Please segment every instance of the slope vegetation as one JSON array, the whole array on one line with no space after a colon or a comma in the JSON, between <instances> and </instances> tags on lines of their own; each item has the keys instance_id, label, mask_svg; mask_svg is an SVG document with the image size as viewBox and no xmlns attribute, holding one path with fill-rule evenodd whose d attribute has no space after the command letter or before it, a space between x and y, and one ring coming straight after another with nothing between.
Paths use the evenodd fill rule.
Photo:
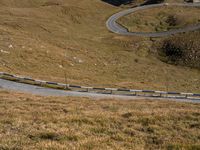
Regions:
<instances>
[{"instance_id":1,"label":"slope vegetation","mask_svg":"<svg viewBox=\"0 0 200 150\"><path fill-rule=\"evenodd\" d=\"M1 133L0 137L0 149L56 149L81 149L85 150L96 149L153 149L185 149L192 150L200 148L200 141L199 137L200 133L200 105L196 104L168 102L166 101L147 101L143 100L137 101L125 101L109 100L95 101L91 99L81 98L42 97L29 95L25 95L17 93L12 93L5 91L0 91L0 129Z\"/></svg>"},{"instance_id":2,"label":"slope vegetation","mask_svg":"<svg viewBox=\"0 0 200 150\"><path fill-rule=\"evenodd\" d=\"M34 78L63 82L74 84L97 86L125 87L130 88L140 88L164 90L174 90L190 92L200 92L200 72L196 69L192 69L180 66L169 65L154 56L151 53L153 40L144 38L119 36L109 32L106 28L105 23L109 16L116 12L122 10L122 8L110 5L100 0L47 0L0 0L0 7L0 71L5 71L16 74L30 76Z\"/></svg>"}]
</instances>

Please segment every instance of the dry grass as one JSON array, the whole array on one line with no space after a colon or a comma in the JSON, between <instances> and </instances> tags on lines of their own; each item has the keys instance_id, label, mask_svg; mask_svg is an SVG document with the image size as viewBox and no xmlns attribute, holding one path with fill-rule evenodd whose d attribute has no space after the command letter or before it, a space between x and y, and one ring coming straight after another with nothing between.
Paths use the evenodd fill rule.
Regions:
<instances>
[{"instance_id":1,"label":"dry grass","mask_svg":"<svg viewBox=\"0 0 200 150\"><path fill-rule=\"evenodd\" d=\"M162 101L149 101L143 100L129 101L107 100L96 101L88 98L52 97L43 97L17 93L12 93L5 91L0 91L0 149L6 150L9 149L22 149L26 150L35 149L136 149L140 150L145 149L166 149L170 150L177 149L200 149L200 104L181 103Z\"/></svg>"},{"instance_id":2,"label":"dry grass","mask_svg":"<svg viewBox=\"0 0 200 150\"><path fill-rule=\"evenodd\" d=\"M105 23L108 18L112 14L121 10L121 8L117 8L107 4L99 0L46 0L1 0L0 3L0 56L0 71L5 71L21 75L25 75L40 79L63 82L67 82L71 84L77 84L95 86L120 87L144 89L166 90L166 85L168 85L169 90L173 90L191 92L200 92L200 88L199 84L200 80L199 70L175 66L164 63L150 54L152 41L148 39L135 37L126 37L117 35L109 32L106 28Z\"/></svg>"}]
</instances>

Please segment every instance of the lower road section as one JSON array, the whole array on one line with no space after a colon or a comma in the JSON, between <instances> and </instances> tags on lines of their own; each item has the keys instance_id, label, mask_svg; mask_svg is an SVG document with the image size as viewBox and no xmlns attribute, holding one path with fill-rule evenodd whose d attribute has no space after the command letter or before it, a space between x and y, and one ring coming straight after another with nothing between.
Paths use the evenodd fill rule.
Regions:
<instances>
[{"instance_id":1,"label":"lower road section","mask_svg":"<svg viewBox=\"0 0 200 150\"><path fill-rule=\"evenodd\" d=\"M25 77L21 77L4 73L0 73L0 88L10 90L28 93L45 96L67 96L86 97L90 97L94 99L111 99L132 100L146 99L155 100L171 100L176 101L187 102L200 103L200 94L189 93L169 92L160 91L142 90L125 89L111 88L102 88L88 87L66 84L37 80Z\"/></svg>"}]
</instances>

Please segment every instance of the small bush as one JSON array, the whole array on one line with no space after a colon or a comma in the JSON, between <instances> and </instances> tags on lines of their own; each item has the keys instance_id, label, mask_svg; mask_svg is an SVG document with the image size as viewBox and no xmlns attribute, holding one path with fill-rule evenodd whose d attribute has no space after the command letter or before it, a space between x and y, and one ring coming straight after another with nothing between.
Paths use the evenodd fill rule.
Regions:
<instances>
[{"instance_id":1,"label":"small bush","mask_svg":"<svg viewBox=\"0 0 200 150\"><path fill-rule=\"evenodd\" d=\"M33 140L46 140L59 141L64 137L56 133L50 132L43 132L35 135L29 135L29 138Z\"/></svg>"},{"instance_id":2,"label":"small bush","mask_svg":"<svg viewBox=\"0 0 200 150\"><path fill-rule=\"evenodd\" d=\"M163 40L158 44L157 51L159 55L158 55L161 60L171 64L181 65L200 69L200 44L199 46L200 40L200 32L195 32L197 33L192 32L194 33L190 33L178 35L172 37L172 36Z\"/></svg>"},{"instance_id":3,"label":"small bush","mask_svg":"<svg viewBox=\"0 0 200 150\"><path fill-rule=\"evenodd\" d=\"M166 20L166 23L170 26L175 26L179 23L177 23L177 19L175 15L169 15Z\"/></svg>"}]
</instances>

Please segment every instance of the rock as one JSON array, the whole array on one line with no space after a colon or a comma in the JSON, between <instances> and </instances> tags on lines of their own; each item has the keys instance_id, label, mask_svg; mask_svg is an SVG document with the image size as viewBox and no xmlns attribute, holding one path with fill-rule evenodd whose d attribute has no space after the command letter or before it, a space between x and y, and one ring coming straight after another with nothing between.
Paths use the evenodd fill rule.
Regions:
<instances>
[{"instance_id":1,"label":"rock","mask_svg":"<svg viewBox=\"0 0 200 150\"><path fill-rule=\"evenodd\" d=\"M5 51L1 49L0 51L1 53L10 54L10 52L6 51Z\"/></svg>"},{"instance_id":2,"label":"rock","mask_svg":"<svg viewBox=\"0 0 200 150\"><path fill-rule=\"evenodd\" d=\"M9 48L13 48L13 45L10 44L8 47Z\"/></svg>"},{"instance_id":3,"label":"rock","mask_svg":"<svg viewBox=\"0 0 200 150\"><path fill-rule=\"evenodd\" d=\"M79 59L78 61L79 63L83 63L83 60Z\"/></svg>"},{"instance_id":4,"label":"rock","mask_svg":"<svg viewBox=\"0 0 200 150\"><path fill-rule=\"evenodd\" d=\"M61 65L59 65L59 68L63 68L63 66Z\"/></svg>"}]
</instances>

